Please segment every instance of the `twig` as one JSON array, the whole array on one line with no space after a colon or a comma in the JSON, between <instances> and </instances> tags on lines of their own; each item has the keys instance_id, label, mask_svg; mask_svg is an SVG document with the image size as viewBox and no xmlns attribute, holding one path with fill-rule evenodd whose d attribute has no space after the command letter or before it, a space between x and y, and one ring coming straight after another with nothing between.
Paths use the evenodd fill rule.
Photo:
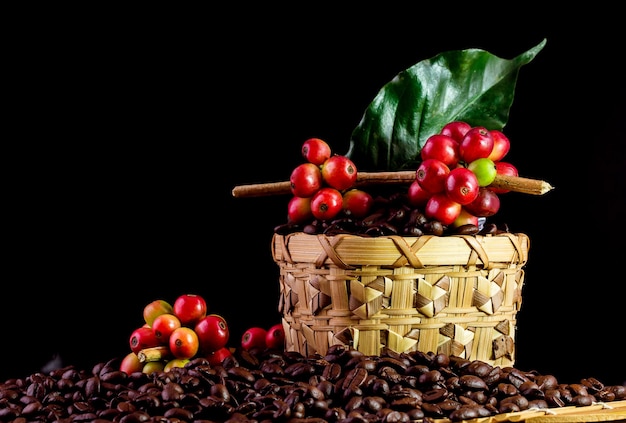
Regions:
<instances>
[{"instance_id":1,"label":"twig","mask_svg":"<svg viewBox=\"0 0 626 423\"><path fill-rule=\"evenodd\" d=\"M542 195L553 189L551 185L545 181L514 176L506 175L497 175L495 179L490 186L509 190L515 192L525 193L535 195ZM361 187L369 185L394 184L411 184L415 179L415 171L398 171L394 172L359 172L357 176L356 187ZM232 191L233 197L256 197L274 195L283 195L291 193L291 185L289 181L254 184L240 185L235 187Z\"/></svg>"}]
</instances>

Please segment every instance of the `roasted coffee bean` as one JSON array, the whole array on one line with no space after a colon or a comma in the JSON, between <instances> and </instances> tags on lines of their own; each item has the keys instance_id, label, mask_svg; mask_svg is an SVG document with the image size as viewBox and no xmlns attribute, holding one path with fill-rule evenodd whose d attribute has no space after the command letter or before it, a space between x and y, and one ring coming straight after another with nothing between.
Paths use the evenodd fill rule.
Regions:
<instances>
[{"instance_id":1,"label":"roasted coffee bean","mask_svg":"<svg viewBox=\"0 0 626 423\"><path fill-rule=\"evenodd\" d=\"M463 369L463 373L478 376L479 378L483 378L488 376L494 368L490 364L479 360L473 360Z\"/></svg>"},{"instance_id":2,"label":"roasted coffee bean","mask_svg":"<svg viewBox=\"0 0 626 423\"><path fill-rule=\"evenodd\" d=\"M512 395L517 395L519 392L518 388L512 384L508 383L500 382L496 387L493 392L496 395L501 399L507 397L514 396Z\"/></svg>"},{"instance_id":3,"label":"roasted coffee bean","mask_svg":"<svg viewBox=\"0 0 626 423\"><path fill-rule=\"evenodd\" d=\"M268 423L272 421L324 421L332 423L379 423L418 420L428 423L441 418L451 419L484 417L523 409L590 405L597 401L608 402L626 398L626 386L606 386L592 378L573 384L558 384L554 376L522 371L511 367L495 367L488 364L430 352L397 353L387 349L379 356L367 356L349 347L338 345L329 348L326 355L314 354L308 357L296 352L279 352L250 351L244 360L240 354L222 365L212 367L204 360L195 360L184 367L148 375L138 372L128 376L120 372L113 362L101 363L88 373L69 367L46 374L36 373L26 378L0 383L0 421L83 421L150 422L217 421L236 423Z\"/></svg>"},{"instance_id":4,"label":"roasted coffee bean","mask_svg":"<svg viewBox=\"0 0 626 423\"><path fill-rule=\"evenodd\" d=\"M419 399L408 396L400 398L394 399L390 401L391 408L398 410L408 410L419 407L423 402Z\"/></svg>"},{"instance_id":5,"label":"roasted coffee bean","mask_svg":"<svg viewBox=\"0 0 626 423\"><path fill-rule=\"evenodd\" d=\"M561 398L561 394L560 391L556 388L552 388L545 391L545 398L548 404L552 407L563 407L566 405L564 400Z\"/></svg>"},{"instance_id":6,"label":"roasted coffee bean","mask_svg":"<svg viewBox=\"0 0 626 423\"><path fill-rule=\"evenodd\" d=\"M447 368L450 364L450 359L448 355L447 354L439 353L440 354L436 354L433 360L432 365L437 368L441 369L442 368Z\"/></svg>"},{"instance_id":7,"label":"roasted coffee bean","mask_svg":"<svg viewBox=\"0 0 626 423\"><path fill-rule=\"evenodd\" d=\"M186 409L178 407L174 407L172 408L168 408L164 413L164 417L171 419L178 419L182 421L188 422L193 420L193 413Z\"/></svg>"},{"instance_id":8,"label":"roasted coffee bean","mask_svg":"<svg viewBox=\"0 0 626 423\"><path fill-rule=\"evenodd\" d=\"M33 402L29 403L23 407L21 413L25 416L30 416L38 413L43 408L42 404L38 401ZM82 414L85 410L81 411L77 409L77 412Z\"/></svg>"},{"instance_id":9,"label":"roasted coffee bean","mask_svg":"<svg viewBox=\"0 0 626 423\"><path fill-rule=\"evenodd\" d=\"M361 396L354 396L350 398L349 398L345 404L344 409L348 412L352 411L358 408L360 408L363 402L363 397Z\"/></svg>"},{"instance_id":10,"label":"roasted coffee bean","mask_svg":"<svg viewBox=\"0 0 626 423\"><path fill-rule=\"evenodd\" d=\"M173 382L169 382L164 385L161 392L161 397L164 402L179 401L185 391L179 384Z\"/></svg>"},{"instance_id":11,"label":"roasted coffee bean","mask_svg":"<svg viewBox=\"0 0 626 423\"><path fill-rule=\"evenodd\" d=\"M496 224L489 222L488 222L483 225L483 228L479 231L479 235L483 235L494 234L498 231L498 228Z\"/></svg>"},{"instance_id":12,"label":"roasted coffee bean","mask_svg":"<svg viewBox=\"0 0 626 423\"><path fill-rule=\"evenodd\" d=\"M343 390L354 387L360 387L365 381L367 379L368 373L365 369L360 367L356 367L347 372L342 385L341 388Z\"/></svg>"},{"instance_id":13,"label":"roasted coffee bean","mask_svg":"<svg viewBox=\"0 0 626 423\"><path fill-rule=\"evenodd\" d=\"M473 235L478 234L480 230L479 227L473 224L466 224L460 226L455 229L454 233L460 235Z\"/></svg>"},{"instance_id":14,"label":"roasted coffee bean","mask_svg":"<svg viewBox=\"0 0 626 423\"><path fill-rule=\"evenodd\" d=\"M450 398L448 398L438 402L437 403L437 404L441 410L448 413L461 407L463 404L460 402Z\"/></svg>"},{"instance_id":15,"label":"roasted coffee bean","mask_svg":"<svg viewBox=\"0 0 626 423\"><path fill-rule=\"evenodd\" d=\"M347 415L346 411L339 407L332 407L327 410L323 418L329 423L336 423L340 421L344 421L346 419Z\"/></svg>"},{"instance_id":16,"label":"roasted coffee bean","mask_svg":"<svg viewBox=\"0 0 626 423\"><path fill-rule=\"evenodd\" d=\"M402 382L403 376L390 366L384 366L378 370L378 375L389 383L394 385Z\"/></svg>"},{"instance_id":17,"label":"roasted coffee bean","mask_svg":"<svg viewBox=\"0 0 626 423\"><path fill-rule=\"evenodd\" d=\"M488 388L487 384L479 377L473 374L467 374L459 377L459 384L462 389L477 391L478 390L487 390Z\"/></svg>"},{"instance_id":18,"label":"roasted coffee bean","mask_svg":"<svg viewBox=\"0 0 626 423\"><path fill-rule=\"evenodd\" d=\"M149 410L149 411L158 410L161 406L162 402L159 395L151 394L141 394L135 398L134 402L138 409Z\"/></svg>"},{"instance_id":19,"label":"roasted coffee bean","mask_svg":"<svg viewBox=\"0 0 626 423\"><path fill-rule=\"evenodd\" d=\"M422 409L418 407L415 408L408 411L407 410L407 414L412 421L420 420L424 419L424 413ZM423 423L427 423L425 422L423 421Z\"/></svg>"},{"instance_id":20,"label":"roasted coffee bean","mask_svg":"<svg viewBox=\"0 0 626 423\"><path fill-rule=\"evenodd\" d=\"M220 399L221 400L222 400L226 403L230 402L231 397L230 393L225 385L223 384L218 383L211 386L210 391L210 395ZM256 389L259 390L261 389Z\"/></svg>"},{"instance_id":21,"label":"roasted coffee bean","mask_svg":"<svg viewBox=\"0 0 626 423\"><path fill-rule=\"evenodd\" d=\"M437 403L448 397L448 393L447 389L441 388L432 389L427 391L423 393L422 398L423 401L429 403Z\"/></svg>"},{"instance_id":22,"label":"roasted coffee bean","mask_svg":"<svg viewBox=\"0 0 626 423\"><path fill-rule=\"evenodd\" d=\"M142 411L136 411L136 412L129 414L123 416L119 421L121 423L141 423L145 422L149 420L151 416L147 413ZM90 419L92 420L97 416L94 416ZM87 421L91 421L89 420L84 420ZM76 419L73 420L76 421Z\"/></svg>"},{"instance_id":23,"label":"roasted coffee bean","mask_svg":"<svg viewBox=\"0 0 626 423\"><path fill-rule=\"evenodd\" d=\"M92 413L81 413L83 414L79 414L73 415L72 420L74 422L88 422L90 423L94 421L98 417L96 414ZM132 423L132 420L125 420L124 418L120 419L120 423L127 423L131 422Z\"/></svg>"},{"instance_id":24,"label":"roasted coffee bean","mask_svg":"<svg viewBox=\"0 0 626 423\"><path fill-rule=\"evenodd\" d=\"M323 418L319 417L308 417L304 418L293 418L289 419L289 423L328 423L328 421Z\"/></svg>"},{"instance_id":25,"label":"roasted coffee bean","mask_svg":"<svg viewBox=\"0 0 626 423\"><path fill-rule=\"evenodd\" d=\"M367 396L363 398L362 405L365 409L375 413L380 410L386 406L386 401L383 397L377 396Z\"/></svg>"},{"instance_id":26,"label":"roasted coffee bean","mask_svg":"<svg viewBox=\"0 0 626 423\"><path fill-rule=\"evenodd\" d=\"M135 412L137 408L135 404L134 404L129 401L121 401L123 402L118 402L115 408L118 412L123 413L130 413Z\"/></svg>"},{"instance_id":27,"label":"roasted coffee bean","mask_svg":"<svg viewBox=\"0 0 626 423\"><path fill-rule=\"evenodd\" d=\"M421 227L416 225L414 225L408 224L410 225L405 225L402 229L402 235L406 237L420 237L424 235L424 233Z\"/></svg>"},{"instance_id":28,"label":"roasted coffee bean","mask_svg":"<svg viewBox=\"0 0 626 423\"><path fill-rule=\"evenodd\" d=\"M515 368L511 369L507 376L508 381L519 389L520 386L525 382L529 381L530 379L521 371Z\"/></svg>"},{"instance_id":29,"label":"roasted coffee bean","mask_svg":"<svg viewBox=\"0 0 626 423\"><path fill-rule=\"evenodd\" d=\"M572 394L576 396L577 395L588 395L588 392L586 386L582 384L569 384L568 387Z\"/></svg>"},{"instance_id":30,"label":"roasted coffee bean","mask_svg":"<svg viewBox=\"0 0 626 423\"><path fill-rule=\"evenodd\" d=\"M592 395L578 394L571 399L570 404L577 406L587 406L592 405L595 399Z\"/></svg>"},{"instance_id":31,"label":"roasted coffee bean","mask_svg":"<svg viewBox=\"0 0 626 423\"><path fill-rule=\"evenodd\" d=\"M562 384L557 388L558 392L559 390L560 396L567 404L571 404L574 395L567 385Z\"/></svg>"},{"instance_id":32,"label":"roasted coffee bean","mask_svg":"<svg viewBox=\"0 0 626 423\"><path fill-rule=\"evenodd\" d=\"M425 415L426 416L430 417L441 418L445 416L445 415L439 406L436 404L428 402L424 402L421 407Z\"/></svg>"},{"instance_id":33,"label":"roasted coffee bean","mask_svg":"<svg viewBox=\"0 0 626 423\"><path fill-rule=\"evenodd\" d=\"M342 392L342 397L344 400L350 398L354 396L362 396L363 394L363 390L359 387L355 385L349 385L349 386L342 390L340 389L337 391Z\"/></svg>"},{"instance_id":34,"label":"roasted coffee bean","mask_svg":"<svg viewBox=\"0 0 626 423\"><path fill-rule=\"evenodd\" d=\"M528 408L531 409L531 408L544 409L549 407L547 402L543 399L533 399L528 402Z\"/></svg>"},{"instance_id":35,"label":"roasted coffee bean","mask_svg":"<svg viewBox=\"0 0 626 423\"><path fill-rule=\"evenodd\" d=\"M312 364L305 362L297 362L290 365L285 368L285 375L295 379L304 380L315 374L315 368Z\"/></svg>"},{"instance_id":36,"label":"roasted coffee bean","mask_svg":"<svg viewBox=\"0 0 626 423\"><path fill-rule=\"evenodd\" d=\"M390 386L388 382L384 379L377 377L376 376L374 380L370 386L370 390L374 395L378 395L385 396L389 394L390 394Z\"/></svg>"},{"instance_id":37,"label":"roasted coffee bean","mask_svg":"<svg viewBox=\"0 0 626 423\"><path fill-rule=\"evenodd\" d=\"M587 388L588 392L594 394L604 390L604 384L598 380L594 378L586 378L581 380L581 384L585 386Z\"/></svg>"},{"instance_id":38,"label":"roasted coffee bean","mask_svg":"<svg viewBox=\"0 0 626 423\"><path fill-rule=\"evenodd\" d=\"M603 390L594 394L595 397L601 402L608 402L615 401L616 397L614 393L606 389L603 389Z\"/></svg>"},{"instance_id":39,"label":"roasted coffee bean","mask_svg":"<svg viewBox=\"0 0 626 423\"><path fill-rule=\"evenodd\" d=\"M491 386L495 384L502 379L502 371L501 367L497 366L494 366L487 376L482 377L486 384Z\"/></svg>"},{"instance_id":40,"label":"roasted coffee bean","mask_svg":"<svg viewBox=\"0 0 626 423\"><path fill-rule=\"evenodd\" d=\"M386 413L382 414L382 423L407 423L411 421L410 416L405 412L393 410L389 409Z\"/></svg>"},{"instance_id":41,"label":"roasted coffee bean","mask_svg":"<svg viewBox=\"0 0 626 423\"><path fill-rule=\"evenodd\" d=\"M538 385L541 390L545 392L547 389L551 389L556 387L558 386L558 382L555 376L551 375L538 375L535 379L535 383Z\"/></svg>"},{"instance_id":42,"label":"roasted coffee bean","mask_svg":"<svg viewBox=\"0 0 626 423\"><path fill-rule=\"evenodd\" d=\"M430 222L426 222L423 226L423 230L425 234L437 236L442 236L444 233L445 228L444 227L442 223L438 221L428 221Z\"/></svg>"},{"instance_id":43,"label":"roasted coffee bean","mask_svg":"<svg viewBox=\"0 0 626 423\"><path fill-rule=\"evenodd\" d=\"M519 410L524 410L528 408L528 399L522 395L518 394L519 395L515 395L508 397L507 397L501 400L500 403L501 406L508 403L513 403L517 406Z\"/></svg>"},{"instance_id":44,"label":"roasted coffee bean","mask_svg":"<svg viewBox=\"0 0 626 423\"><path fill-rule=\"evenodd\" d=\"M329 398L333 396L335 392L335 385L331 382L327 380L321 380L316 387L324 396L324 397Z\"/></svg>"},{"instance_id":45,"label":"roasted coffee bean","mask_svg":"<svg viewBox=\"0 0 626 423\"><path fill-rule=\"evenodd\" d=\"M99 419L111 421L116 421L118 420L118 416L122 415L121 414L118 410L109 408L110 409L104 409L97 413Z\"/></svg>"},{"instance_id":46,"label":"roasted coffee bean","mask_svg":"<svg viewBox=\"0 0 626 423\"><path fill-rule=\"evenodd\" d=\"M449 418L454 421L467 420L477 419L480 415L479 411L479 407L466 405L464 405L453 411L449 414Z\"/></svg>"},{"instance_id":47,"label":"roasted coffee bean","mask_svg":"<svg viewBox=\"0 0 626 423\"><path fill-rule=\"evenodd\" d=\"M430 385L444 381L444 379L440 371L438 370L431 370L427 372L420 375L419 374L418 382L421 384L426 385Z\"/></svg>"},{"instance_id":48,"label":"roasted coffee bean","mask_svg":"<svg viewBox=\"0 0 626 423\"><path fill-rule=\"evenodd\" d=\"M397 371L403 373L403 375L406 371L408 367L406 363L401 360L395 358L387 357L382 357L378 362L379 366L385 365L391 367Z\"/></svg>"},{"instance_id":49,"label":"roasted coffee bean","mask_svg":"<svg viewBox=\"0 0 626 423\"><path fill-rule=\"evenodd\" d=\"M368 372L375 372L379 365L380 361L369 358L365 359L363 359L356 363L355 367L362 368L366 370Z\"/></svg>"},{"instance_id":50,"label":"roasted coffee bean","mask_svg":"<svg viewBox=\"0 0 626 423\"><path fill-rule=\"evenodd\" d=\"M322 373L322 376L327 380L333 382L337 381L342 374L342 366L337 363L330 363L325 366L325 367Z\"/></svg>"},{"instance_id":51,"label":"roasted coffee bean","mask_svg":"<svg viewBox=\"0 0 626 423\"><path fill-rule=\"evenodd\" d=\"M500 403L497 408L498 412L498 413L502 414L511 413L515 413L521 411L520 407L514 402L500 402Z\"/></svg>"}]
</instances>

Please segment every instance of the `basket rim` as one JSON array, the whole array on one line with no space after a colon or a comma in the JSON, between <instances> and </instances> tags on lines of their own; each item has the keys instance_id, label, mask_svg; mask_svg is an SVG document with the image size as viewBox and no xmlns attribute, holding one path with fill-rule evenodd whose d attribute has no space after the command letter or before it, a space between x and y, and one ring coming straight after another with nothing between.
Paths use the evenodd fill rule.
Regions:
<instances>
[{"instance_id":1,"label":"basket rim","mask_svg":"<svg viewBox=\"0 0 626 423\"><path fill-rule=\"evenodd\" d=\"M272 239L272 256L275 262L304 263L311 263L318 267L333 265L343 269L350 269L356 266L410 267L423 268L428 266L459 265L486 268L525 265L528 259L528 251L530 247L530 240L526 234L505 232L496 234L480 235L448 235L444 236L426 235L418 237L407 237L392 235L386 236L370 237L354 234L327 235L323 234L308 234L301 231L287 234L274 233Z\"/></svg>"}]
</instances>

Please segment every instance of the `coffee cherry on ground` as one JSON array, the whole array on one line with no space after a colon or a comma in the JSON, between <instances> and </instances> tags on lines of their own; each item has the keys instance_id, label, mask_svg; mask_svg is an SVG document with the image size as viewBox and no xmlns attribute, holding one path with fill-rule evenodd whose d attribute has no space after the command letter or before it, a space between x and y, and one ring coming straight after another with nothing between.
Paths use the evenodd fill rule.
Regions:
<instances>
[{"instance_id":1,"label":"coffee cherry on ground","mask_svg":"<svg viewBox=\"0 0 626 423\"><path fill-rule=\"evenodd\" d=\"M164 367L163 371L167 372L171 370L172 368L177 367L183 367L191 360L187 358L175 358L168 361L167 362Z\"/></svg>"},{"instance_id":2,"label":"coffee cherry on ground","mask_svg":"<svg viewBox=\"0 0 626 423\"><path fill-rule=\"evenodd\" d=\"M173 331L169 338L169 347L172 354L175 358L182 359L189 359L195 356L199 349L199 340L197 334L192 328L183 326Z\"/></svg>"},{"instance_id":3,"label":"coffee cherry on ground","mask_svg":"<svg viewBox=\"0 0 626 423\"><path fill-rule=\"evenodd\" d=\"M198 336L200 348L199 349L200 353L204 355L214 352L226 346L228 342L230 334L228 325L225 318L223 316L216 314L211 314L206 316L195 324L194 330Z\"/></svg>"},{"instance_id":4,"label":"coffee cherry on ground","mask_svg":"<svg viewBox=\"0 0 626 423\"><path fill-rule=\"evenodd\" d=\"M211 366L216 366L221 364L227 358L232 356L232 351L228 347L224 347L206 355L205 357L208 361Z\"/></svg>"},{"instance_id":5,"label":"coffee cherry on ground","mask_svg":"<svg viewBox=\"0 0 626 423\"><path fill-rule=\"evenodd\" d=\"M121 361L120 366L120 370L129 375L135 372L139 372L143 370L144 363L140 362L138 356L133 352L129 352Z\"/></svg>"},{"instance_id":6,"label":"coffee cherry on ground","mask_svg":"<svg viewBox=\"0 0 626 423\"><path fill-rule=\"evenodd\" d=\"M165 363L162 361L151 361L144 364L142 369L142 373L147 374L151 374L155 372L162 372L164 369Z\"/></svg>"},{"instance_id":7,"label":"coffee cherry on ground","mask_svg":"<svg viewBox=\"0 0 626 423\"><path fill-rule=\"evenodd\" d=\"M158 299L151 302L145 306L143 312L143 316L145 323L151 326L154 320L158 315L166 313L172 313L173 311L172 305L168 301Z\"/></svg>"},{"instance_id":8,"label":"coffee cherry on ground","mask_svg":"<svg viewBox=\"0 0 626 423\"><path fill-rule=\"evenodd\" d=\"M168 313L166 313L159 316L154 320L153 324L152 329L156 338L161 345L167 345L170 337L174 330L182 326L180 319L176 315Z\"/></svg>"},{"instance_id":9,"label":"coffee cherry on ground","mask_svg":"<svg viewBox=\"0 0 626 423\"><path fill-rule=\"evenodd\" d=\"M194 294L182 294L174 301L173 308L174 313L179 319L182 326L192 327L202 318L207 315L208 309L206 301L202 296Z\"/></svg>"},{"instance_id":10,"label":"coffee cherry on ground","mask_svg":"<svg viewBox=\"0 0 626 423\"><path fill-rule=\"evenodd\" d=\"M282 322L274 325L267 330L265 343L267 348L283 350L285 346L285 333L284 328Z\"/></svg>"},{"instance_id":11,"label":"coffee cherry on ground","mask_svg":"<svg viewBox=\"0 0 626 423\"><path fill-rule=\"evenodd\" d=\"M254 348L265 349L266 345L267 330L263 328L259 327L251 327L246 330L243 334L241 340L241 347L246 350L249 350Z\"/></svg>"},{"instance_id":12,"label":"coffee cherry on ground","mask_svg":"<svg viewBox=\"0 0 626 423\"><path fill-rule=\"evenodd\" d=\"M145 348L155 347L160 344L160 339L156 337L154 332L152 328L144 326L134 330L131 334L129 341L130 348L132 352L137 353L141 350Z\"/></svg>"}]
</instances>

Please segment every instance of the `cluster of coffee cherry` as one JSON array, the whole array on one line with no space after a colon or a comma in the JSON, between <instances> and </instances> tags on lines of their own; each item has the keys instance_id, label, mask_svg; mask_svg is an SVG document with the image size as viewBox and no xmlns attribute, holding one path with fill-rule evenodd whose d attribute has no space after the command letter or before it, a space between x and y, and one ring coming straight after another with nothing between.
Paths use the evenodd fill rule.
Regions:
<instances>
[{"instance_id":1,"label":"cluster of coffee cherry","mask_svg":"<svg viewBox=\"0 0 626 423\"><path fill-rule=\"evenodd\" d=\"M148 374L158 371L168 371L174 367L183 367L193 359L199 357L206 358L210 365L220 365L236 348L229 347L230 331L227 321L223 316L209 312L207 301L201 296L196 294L182 294L172 303L162 299L153 300L143 308L143 323L130 334L129 341L130 351L121 359L120 370L128 374L140 372ZM268 328L250 327L243 333L239 347L246 350L253 349L284 349L285 335L282 323L278 323Z\"/></svg>"},{"instance_id":2,"label":"cluster of coffee cherry","mask_svg":"<svg viewBox=\"0 0 626 423\"><path fill-rule=\"evenodd\" d=\"M502 131L490 130L482 126L472 126L464 121L454 121L445 124L440 132L429 137L422 148L420 154L422 160L416 172L416 179L409 188L408 194L411 205L424 208L425 215L446 225L458 227L468 224L478 225L478 218L492 216L499 210L500 202L498 195L508 191L504 189L490 186L498 174L518 176L517 169L511 164L502 160L510 150L510 141Z\"/></svg>"},{"instance_id":3,"label":"cluster of coffee cherry","mask_svg":"<svg viewBox=\"0 0 626 423\"><path fill-rule=\"evenodd\" d=\"M370 194L362 190L355 188L357 177L357 166L345 155L333 154L329 145L323 140L319 138L310 138L304 142L301 149L302 155L307 161L294 168L290 176L290 188L293 195L288 204L288 222L296 225L305 223L313 220L328 221L333 219L343 212L359 217L365 216L368 212L373 200Z\"/></svg>"},{"instance_id":4,"label":"cluster of coffee cherry","mask_svg":"<svg viewBox=\"0 0 626 423\"><path fill-rule=\"evenodd\" d=\"M500 208L499 194L506 193L507 189L491 186L498 175L519 176L515 166L503 160L510 148L510 139L501 131L488 129L482 126L473 127L465 121L452 121L443 126L440 132L429 137L420 151L421 161L415 173L415 179L405 192L408 205L413 208L419 208L427 220L437 222L445 228L457 229L469 225L479 227L479 219L493 216ZM323 139L311 138L303 143L301 152L306 162L294 168L290 177L291 199L288 204L288 223L280 227L280 231L318 224L314 232L319 232L319 225L326 226L331 221L339 219L363 219L370 214L374 205L374 196L369 192L356 187L357 167L347 156L332 154L331 149Z\"/></svg>"}]
</instances>

